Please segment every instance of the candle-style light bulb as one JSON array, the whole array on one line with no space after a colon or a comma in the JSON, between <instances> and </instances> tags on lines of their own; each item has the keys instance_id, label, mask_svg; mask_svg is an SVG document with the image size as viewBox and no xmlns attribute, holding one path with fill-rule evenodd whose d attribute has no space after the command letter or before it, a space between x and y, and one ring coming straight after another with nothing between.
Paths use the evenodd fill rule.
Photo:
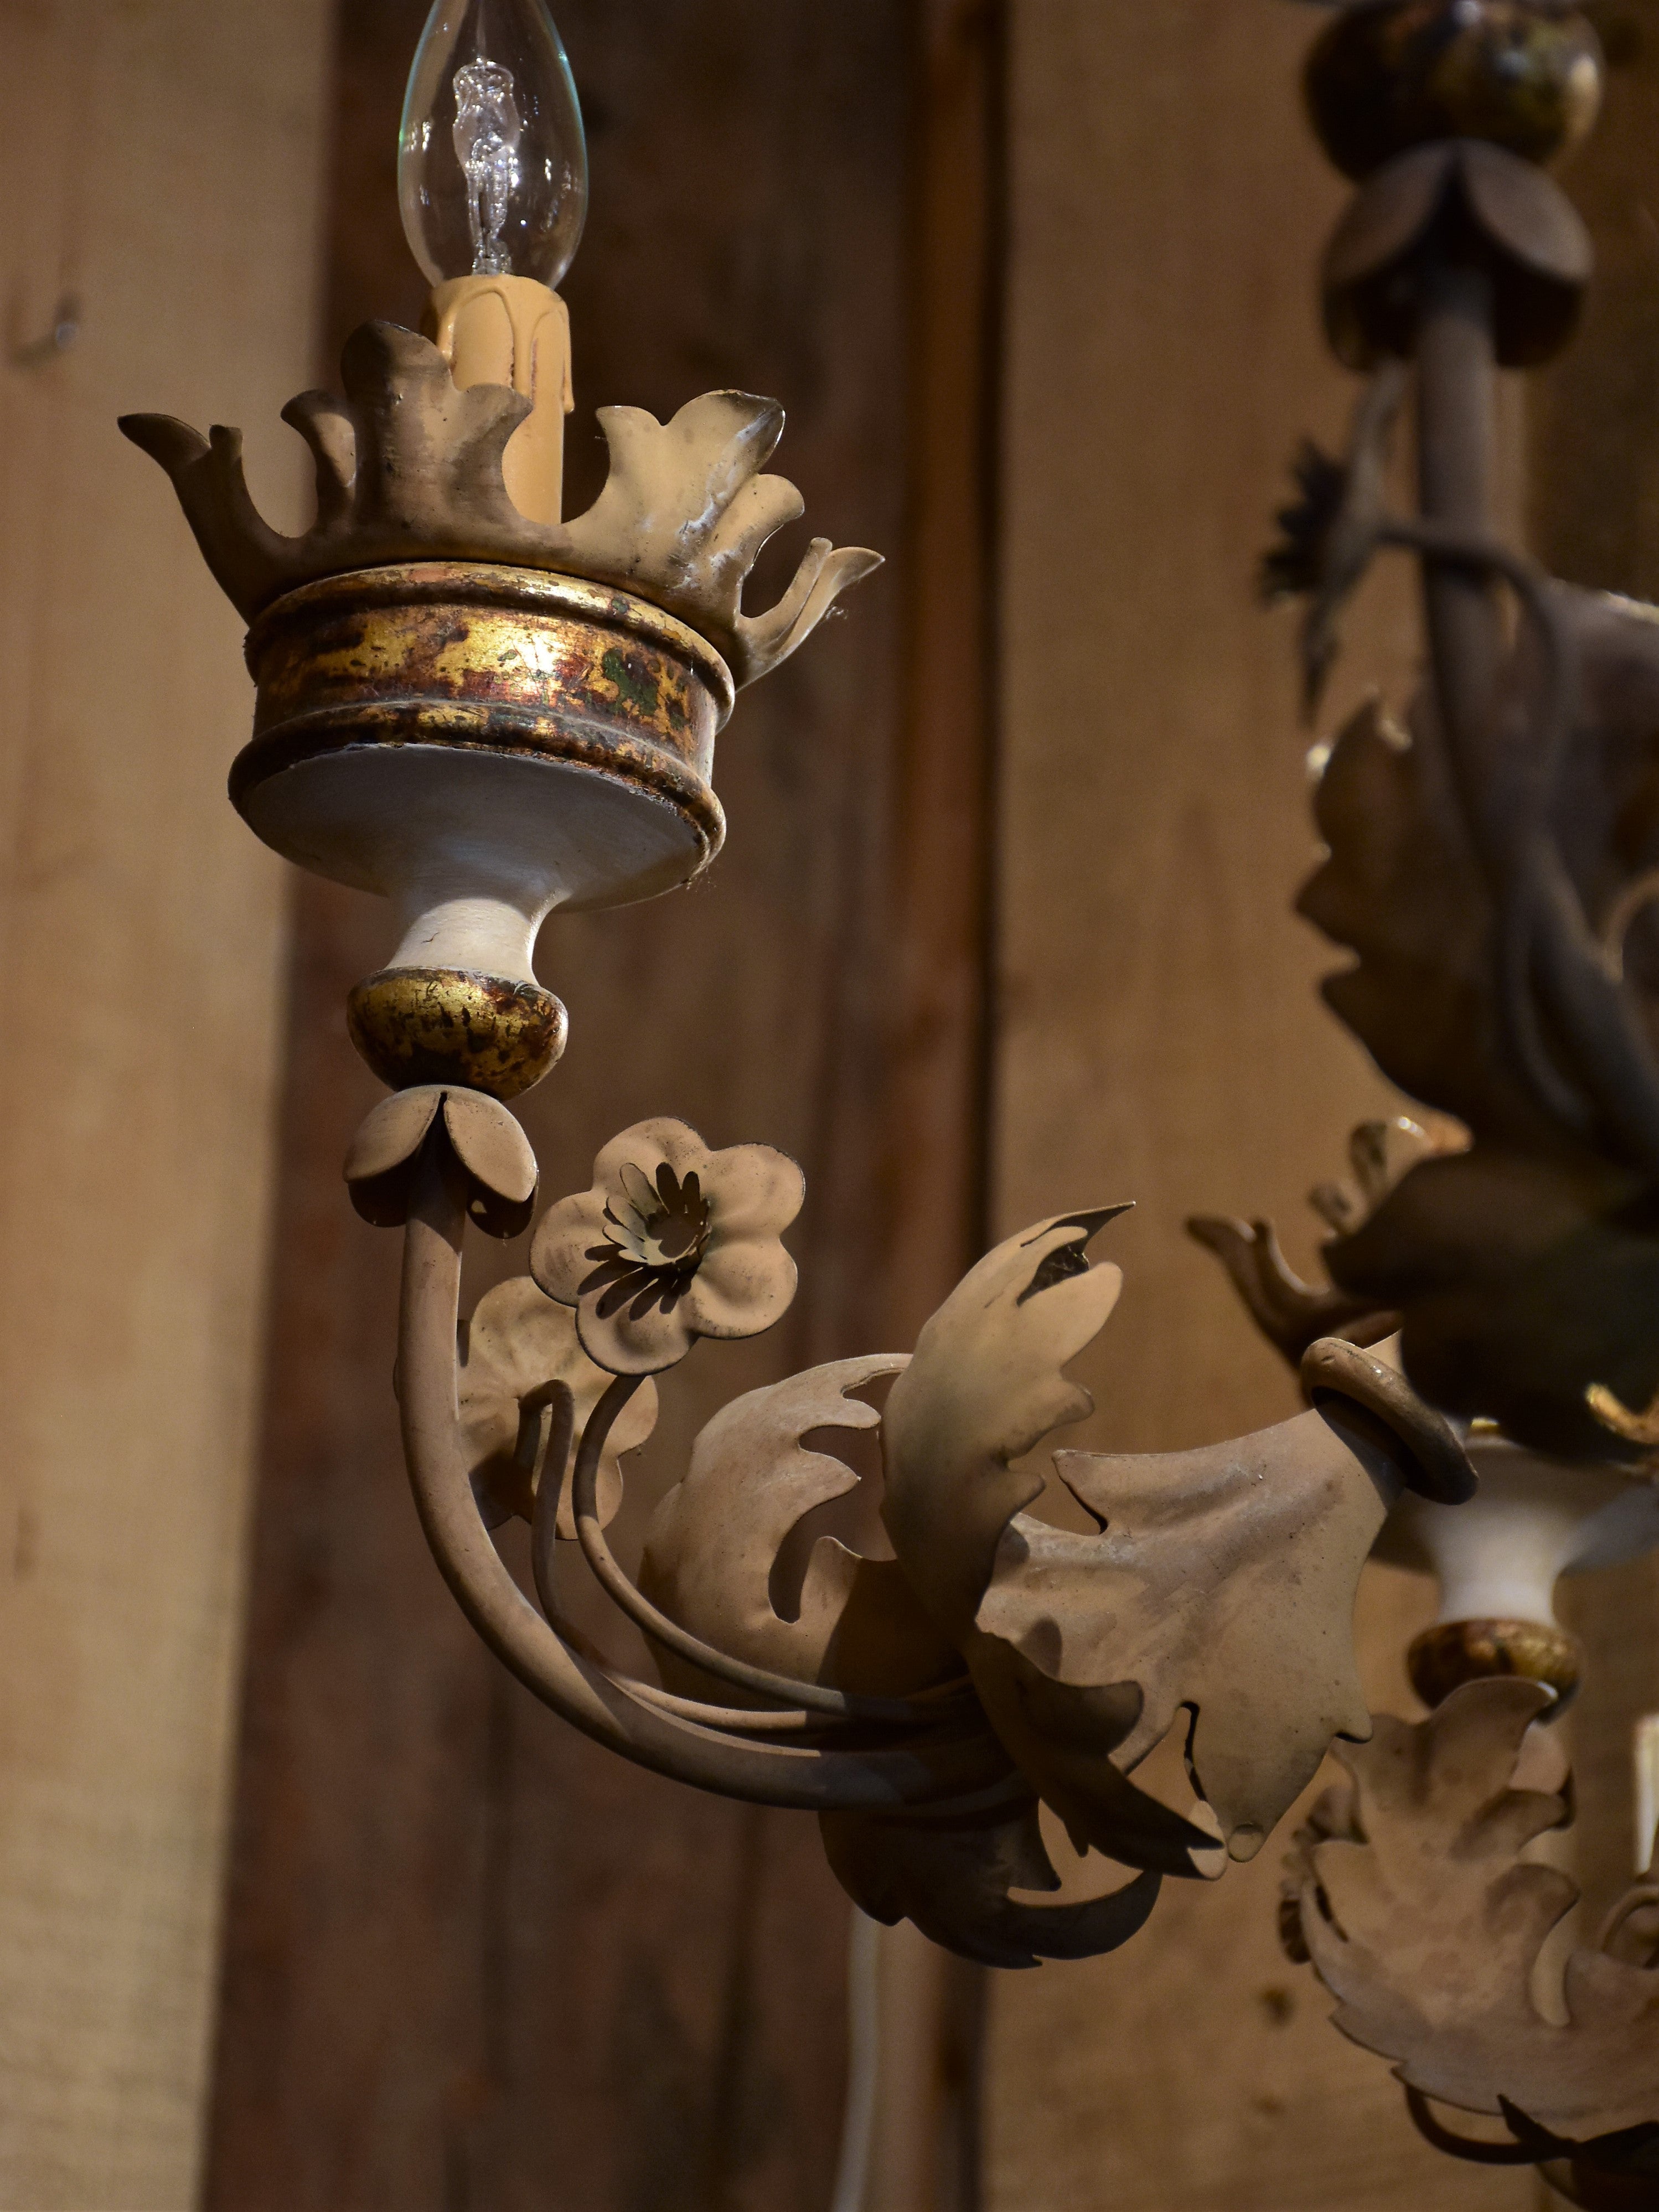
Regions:
<instances>
[{"instance_id":1,"label":"candle-style light bulb","mask_svg":"<svg viewBox=\"0 0 1659 2212\"><path fill-rule=\"evenodd\" d=\"M560 36L544 0L435 0L412 66L400 134L399 197L405 232L416 261L433 284L471 276L518 276L556 287L574 257L585 220L587 191L586 143L579 104Z\"/></svg>"}]
</instances>

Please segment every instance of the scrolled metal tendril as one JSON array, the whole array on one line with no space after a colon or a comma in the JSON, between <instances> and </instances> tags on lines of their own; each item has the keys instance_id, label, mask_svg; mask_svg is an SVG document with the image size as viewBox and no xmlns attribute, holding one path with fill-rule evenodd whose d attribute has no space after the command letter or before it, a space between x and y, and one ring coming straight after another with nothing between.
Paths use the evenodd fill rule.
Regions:
<instances>
[{"instance_id":1,"label":"scrolled metal tendril","mask_svg":"<svg viewBox=\"0 0 1659 2212\"><path fill-rule=\"evenodd\" d=\"M983 1723L969 1733L919 1728L892 1743L859 1743L813 1741L818 1731L804 1711L777 1716L781 1731L756 1727L757 1716L695 1706L619 1674L567 1635L519 1587L496 1549L474 1492L457 1417L454 1363L462 1248L467 1226L465 1174L441 1132L422 1146L405 1238L399 1358L404 1450L421 1523L437 1564L466 1615L494 1652L539 1699L606 1747L669 1778L739 1800L815 1811L863 1809L879 1813L1000 1801L1013 1787L1007 1757ZM548 1497L548 1542L557 1501Z\"/></svg>"},{"instance_id":2,"label":"scrolled metal tendril","mask_svg":"<svg viewBox=\"0 0 1659 2212\"><path fill-rule=\"evenodd\" d=\"M749 1692L814 1714L864 1727L937 1728L959 1717L975 1729L981 1724L963 1682L952 1683L914 1698L890 1698L848 1692L792 1679L732 1658L682 1628L652 1604L627 1577L612 1555L599 1520L597 1485L599 1462L611 1428L643 1378L618 1376L602 1397L584 1432L573 1477L572 1504L579 1541L590 1569L612 1601L644 1632L704 1672ZM552 1551L550 1536L538 1534L534 1550L536 1580L545 1607L551 1580Z\"/></svg>"},{"instance_id":3,"label":"scrolled metal tendril","mask_svg":"<svg viewBox=\"0 0 1659 2212\"><path fill-rule=\"evenodd\" d=\"M1579 687L1576 643L1541 573L1502 544L1424 522L1388 517L1375 526L1374 544L1482 571L1502 580L1515 594L1544 652L1545 679L1522 775L1510 777L1504 795L1516 810L1506 822L1488 798L1483 805L1473 763L1462 759L1455 731L1445 730L1465 825L1498 909L1498 978L1499 1007L1510 1047L1543 1108L1558 1121L1582 1136L1593 1126L1584 1093L1645 1165L1659 1168L1659 1065L1619 990L1617 968L1590 924L1548 824L1575 724ZM1564 1079L1542 1034L1534 989L1541 986L1547 1012L1572 1050L1583 1089Z\"/></svg>"},{"instance_id":4,"label":"scrolled metal tendril","mask_svg":"<svg viewBox=\"0 0 1659 2212\"><path fill-rule=\"evenodd\" d=\"M1436 2116L1426 2095L1409 2086L1405 2092L1408 2112L1419 2134L1433 2148L1468 2163L1497 2166L1516 2166L1536 2164L1536 2154L1527 2147L1513 2141L1505 2143L1465 2136L1446 2127Z\"/></svg>"}]
</instances>

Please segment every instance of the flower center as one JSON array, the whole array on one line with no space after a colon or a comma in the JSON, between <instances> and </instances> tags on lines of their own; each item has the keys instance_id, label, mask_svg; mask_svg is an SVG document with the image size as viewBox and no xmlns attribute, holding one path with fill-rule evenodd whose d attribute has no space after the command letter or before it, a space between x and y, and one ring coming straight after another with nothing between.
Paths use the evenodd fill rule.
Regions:
<instances>
[{"instance_id":1,"label":"flower center","mask_svg":"<svg viewBox=\"0 0 1659 2212\"><path fill-rule=\"evenodd\" d=\"M620 1172L624 1200L619 1209L605 1209L620 1249L643 1267L689 1275L695 1272L708 1245L711 1223L710 1209L696 1172L688 1174L683 1183L666 1163L659 1168L654 1183L637 1167L626 1164Z\"/></svg>"},{"instance_id":2,"label":"flower center","mask_svg":"<svg viewBox=\"0 0 1659 2212\"><path fill-rule=\"evenodd\" d=\"M654 1182L634 1164L624 1164L620 1172L622 1194L606 1206L605 1218L611 1234L609 1243L587 1255L600 1264L582 1288L601 1291L599 1310L602 1318L630 1304L637 1315L657 1303L668 1311L690 1285L708 1248L712 1232L712 1210L694 1170L681 1180L665 1162L658 1168Z\"/></svg>"}]
</instances>

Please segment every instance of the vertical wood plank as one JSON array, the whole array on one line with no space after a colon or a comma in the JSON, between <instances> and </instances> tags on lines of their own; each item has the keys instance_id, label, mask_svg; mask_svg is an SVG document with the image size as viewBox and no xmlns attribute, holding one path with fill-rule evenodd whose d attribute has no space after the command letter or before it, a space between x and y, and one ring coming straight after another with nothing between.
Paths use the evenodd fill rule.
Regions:
<instances>
[{"instance_id":1,"label":"vertical wood plank","mask_svg":"<svg viewBox=\"0 0 1659 2212\"><path fill-rule=\"evenodd\" d=\"M374 902L301 885L266 1444L210 2202L222 2212L816 2212L830 2201L842 2115L847 1905L825 1869L813 1823L703 1799L627 1767L574 1735L509 1681L471 1635L424 1556L400 1471L389 1389L396 1243L356 1224L337 1183L343 1146L375 1092L344 1042L343 994L388 951L388 918ZM791 421L777 463L807 494L810 528L899 556L807 652L742 702L716 763L731 842L709 880L690 894L624 914L553 921L538 965L572 1011L570 1054L523 1109L552 1194L584 1185L598 1145L634 1120L674 1112L719 1144L764 1138L807 1168L800 1300L771 1338L703 1350L666 1386L662 1432L630 1476L624 1555L701 1422L731 1395L791 1370L879 1344L887 1220L878 1200L886 1070L895 769L905 707L907 287L912 27L896 0L781 11L761 0L562 0L557 9L591 125L593 219L570 279L578 401L568 460L572 512L598 489L595 404L629 401L665 416L698 391L730 385L783 396ZM334 184L332 340L371 311L416 319L422 296L396 225L392 138L422 0L347 0ZM475 1284L526 1264L523 1246L481 1264ZM780 550L755 596L787 574Z\"/></svg>"},{"instance_id":2,"label":"vertical wood plank","mask_svg":"<svg viewBox=\"0 0 1659 2212\"><path fill-rule=\"evenodd\" d=\"M1074 1205L1136 1198L1140 1212L1110 1237L1127 1286L1103 1343L1079 1364L1100 1410L1066 1441L1158 1450L1240 1433L1295 1411L1295 1393L1180 1224L1193 1209L1275 1213L1304 1265L1316 1239L1303 1194L1340 1166L1347 1129L1388 1097L1358 1048L1320 1008L1316 982L1337 960L1290 915L1291 897L1313 862L1287 619L1267 620L1252 603L1252 571L1300 434L1340 442L1352 388L1323 354L1313 291L1315 260L1342 200L1297 114L1297 72L1310 12L1251 0L1014 0L1011 139L1012 201L1006 402L994 1207L1001 1231ZM1329 2001L1276 1949L1276 1848L1212 1890L1171 1884L1149 1929L1112 1959L997 1980L989 2058L990 2203L997 2212L1420 2212L1531 2204L1532 2177L1455 2166L1416 2141L1387 2067L1345 2044L1326 2023ZM1353 632L1328 726L1374 680L1401 696L1416 654L1405 577L1375 589ZM1374 1701L1401 1706L1397 1652L1426 1603L1422 1584L1374 1574L1358 1624Z\"/></svg>"},{"instance_id":3,"label":"vertical wood plank","mask_svg":"<svg viewBox=\"0 0 1659 2212\"><path fill-rule=\"evenodd\" d=\"M916 11L916 135L908 260L913 335L908 451L909 510L905 740L898 765L892 845L893 957L890 975L890 1066L887 1085L883 1210L890 1225L881 1273L890 1341L904 1346L983 1248L987 1193L988 980L991 951L991 823L997 623L995 559L997 404L1000 354L1001 125L1006 14L1000 0L927 0Z\"/></svg>"},{"instance_id":4,"label":"vertical wood plank","mask_svg":"<svg viewBox=\"0 0 1659 2212\"><path fill-rule=\"evenodd\" d=\"M35 2212L176 2212L196 2197L213 1996L264 1269L283 925L281 876L224 803L224 774L250 711L235 617L210 583L161 475L116 433L117 413L151 406L207 422L236 404L265 416L304 374L312 352L318 176L329 13L325 0L293 0L275 16L256 0L40 0L5 9L3 356L0 354L0 629L7 678L0 750L8 1048L0 1064L0 2201ZM80 334L66 352L17 359L72 296ZM256 439L255 471L282 501L296 479L275 439Z\"/></svg>"},{"instance_id":5,"label":"vertical wood plank","mask_svg":"<svg viewBox=\"0 0 1659 2212\"><path fill-rule=\"evenodd\" d=\"M1598 264L1578 342L1534 386L1530 414L1531 525L1535 552L1551 570L1577 583L1659 601L1659 195L1651 155L1659 119L1659 3L1655 0L1621 0L1599 17L1611 68L1602 120L1562 178L1593 231ZM1586 1686L1569 1721L1581 1813L1575 1835L1575 1870L1585 1890L1584 1928L1591 1933L1630 1882L1634 1865L1632 1735L1637 1717L1659 1710L1659 1561L1651 1559L1562 1584L1561 1615L1587 1644Z\"/></svg>"},{"instance_id":6,"label":"vertical wood plank","mask_svg":"<svg viewBox=\"0 0 1659 2212\"><path fill-rule=\"evenodd\" d=\"M915 119L908 250L911 312L905 722L896 769L891 854L891 951L886 975L888 1057L878 1202L885 1232L878 1265L884 1342L903 1348L985 1247L988 1127L988 1024L996 653L996 441L1000 353L1003 83L1006 25L1003 0L923 0L915 14ZM979 2212L982 2124L979 2071L988 1978L983 1970L937 1950L907 1923L878 1933L880 2068L866 2212Z\"/></svg>"}]
</instances>

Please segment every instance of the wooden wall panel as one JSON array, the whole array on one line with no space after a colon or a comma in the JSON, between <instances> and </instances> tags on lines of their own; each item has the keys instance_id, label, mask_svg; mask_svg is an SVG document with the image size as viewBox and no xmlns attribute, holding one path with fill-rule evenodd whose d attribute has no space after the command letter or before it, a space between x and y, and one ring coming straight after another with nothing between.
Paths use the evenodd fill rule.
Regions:
<instances>
[{"instance_id":1,"label":"wooden wall panel","mask_svg":"<svg viewBox=\"0 0 1659 2212\"><path fill-rule=\"evenodd\" d=\"M118 411L160 407L204 423L238 408L268 417L309 368L328 9L325 1L14 0L0 11L6 82L0 177L5 209L0 399L0 644L7 676L0 730L0 931L7 980L6 1050L0 1062L0 2203L27 2212L178 2212L196 2199L228 1801L272 1146L283 908L281 874L225 803L224 775L250 713L236 619L207 576L164 479L116 433ZM72 295L79 336L59 356L32 347ZM279 497L300 474L261 436L255 465Z\"/></svg>"},{"instance_id":2,"label":"wooden wall panel","mask_svg":"<svg viewBox=\"0 0 1659 2212\"><path fill-rule=\"evenodd\" d=\"M996 621L995 493L1001 332L1000 265L1006 11L1001 0L916 0L915 131L908 256L911 325L905 721L896 768L890 866L892 950L884 980L888 1061L883 1103L878 1292L884 1341L903 1348L986 1246ZM938 1950L908 1923L877 1933L880 2070L864 2212L980 2212L982 2129L980 2069L988 1977L983 1969Z\"/></svg>"},{"instance_id":3,"label":"wooden wall panel","mask_svg":"<svg viewBox=\"0 0 1659 2212\"><path fill-rule=\"evenodd\" d=\"M1180 1224L1191 1209L1275 1213L1304 1262L1316 1239L1303 1194L1339 1167L1349 1125L1386 1102L1375 1073L1316 1000L1316 978L1336 960L1288 912L1315 856L1297 722L1290 622L1254 606L1251 575L1299 434L1340 440L1352 391L1321 346L1311 271L1343 195L1300 123L1295 78L1310 14L1261 0L1015 0L1010 142L1012 182L1006 442L994 1218L1002 1232L1069 1206L1134 1197L1139 1213L1109 1233L1127 1288L1102 1346L1079 1364L1099 1412L1074 1437L1130 1449L1168 1449L1239 1433L1295 1410L1295 1392ZM1110 1960L997 1980L988 2057L990 2201L996 2212L1494 2212L1533 2203L1532 2177L1454 2166L1416 2142L1388 2069L1340 2041L1316 1984L1282 1961L1274 1937L1277 1847L1211 1892L1178 1885L1144 1936ZM1400 577L1370 599L1325 721L1333 726L1365 683L1408 681L1416 647L1409 596ZM1397 1652L1427 1603L1423 1584L1377 1575L1359 1621L1373 1701L1401 1706Z\"/></svg>"},{"instance_id":4,"label":"wooden wall panel","mask_svg":"<svg viewBox=\"0 0 1659 2212\"><path fill-rule=\"evenodd\" d=\"M397 1241L357 1224L338 1185L338 1159L376 1091L344 1040L343 993L389 951L387 917L372 901L301 885L265 1448L209 2203L219 2212L817 2212L830 2201L842 2115L847 1912L809 1821L698 1798L609 1759L536 1705L475 1642L425 1557L401 1474L390 1390ZM732 838L711 878L688 894L626 914L554 921L543 938L539 970L571 1007L569 1057L523 1108L551 1194L584 1185L598 1145L645 1115L678 1113L720 1144L761 1137L793 1151L808 1170L801 1298L775 1334L748 1346L706 1347L665 1387L663 1429L633 1475L624 1553L701 1422L732 1395L794 1368L878 1345L890 1328L883 1260L902 1235L884 1127L900 977L891 890L910 607L909 268L916 20L901 0L783 10L758 0L562 0L558 8L592 131L593 216L570 280L578 404L569 449L572 509L598 485L595 404L627 400L665 414L696 392L728 384L782 395L791 419L777 465L803 486L811 528L898 555L799 659L741 702L716 767ZM423 0L345 0L328 313L333 347L365 313L417 319L422 294L397 228L392 135ZM955 1270L908 1240L911 1285ZM481 1264L476 1280L525 1265L523 1246ZM946 1189L939 1208L956 1237L970 1209ZM948 1082L935 1087L935 1116L960 1112ZM956 1049L934 1021L923 1051Z\"/></svg>"},{"instance_id":5,"label":"wooden wall panel","mask_svg":"<svg viewBox=\"0 0 1659 2212\"><path fill-rule=\"evenodd\" d=\"M1534 387L1530 412L1531 526L1534 550L1553 572L1576 582L1659 602L1659 204L1653 147L1659 122L1659 0L1618 0L1598 15L1611 62L1607 104L1598 130L1565 170L1563 181L1591 226L1599 264L1579 341ZM1561 1613L1588 1645L1587 1685L1571 1720L1581 1810L1575 1856L1586 1894L1585 1922L1594 1927L1630 1881L1634 1863L1632 1729L1637 1716L1659 1711L1659 1559L1563 1584Z\"/></svg>"}]
</instances>

